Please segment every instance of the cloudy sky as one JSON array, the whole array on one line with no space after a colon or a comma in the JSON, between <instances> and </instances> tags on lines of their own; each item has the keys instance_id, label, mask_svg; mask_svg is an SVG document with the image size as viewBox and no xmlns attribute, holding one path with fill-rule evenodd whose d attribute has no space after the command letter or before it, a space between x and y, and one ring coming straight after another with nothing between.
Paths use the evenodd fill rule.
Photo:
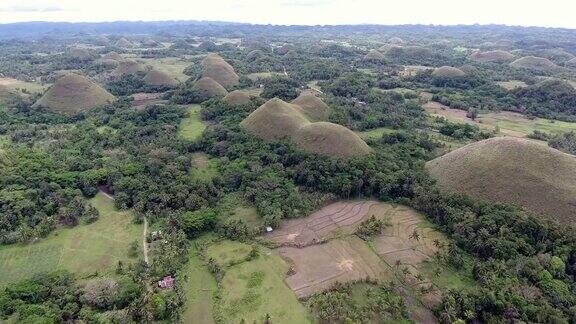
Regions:
<instances>
[{"instance_id":1,"label":"cloudy sky","mask_svg":"<svg viewBox=\"0 0 576 324\"><path fill-rule=\"evenodd\" d=\"M545 1L523 0L396 0L392 1L378 0L155 0L0 0L0 23L28 21L68 21L72 22L87 21L146 20L213 20L273 24L352 24L363 23L386 24L407 24L411 23L434 24L485 24L494 23L512 25L558 27L576 28L576 0L549 0Z\"/></svg>"}]
</instances>

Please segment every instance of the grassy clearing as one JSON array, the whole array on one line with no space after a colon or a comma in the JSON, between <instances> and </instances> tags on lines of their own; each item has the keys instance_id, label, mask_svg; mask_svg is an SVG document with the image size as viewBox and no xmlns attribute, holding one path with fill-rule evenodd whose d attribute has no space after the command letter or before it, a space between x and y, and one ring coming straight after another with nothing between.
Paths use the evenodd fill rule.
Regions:
<instances>
[{"instance_id":1,"label":"grassy clearing","mask_svg":"<svg viewBox=\"0 0 576 324\"><path fill-rule=\"evenodd\" d=\"M283 73L277 72L259 72L257 73L252 73L247 75L248 78L254 81L256 81L260 79L267 79L272 77L276 75L280 75Z\"/></svg>"},{"instance_id":2,"label":"grassy clearing","mask_svg":"<svg viewBox=\"0 0 576 324\"><path fill-rule=\"evenodd\" d=\"M188 106L188 117L183 119L180 124L179 133L182 138L189 140L197 140L202 134L206 126L201 122L200 115L201 106L196 104Z\"/></svg>"},{"instance_id":3,"label":"grassy clearing","mask_svg":"<svg viewBox=\"0 0 576 324\"><path fill-rule=\"evenodd\" d=\"M44 85L37 83L23 81L11 78L0 78L0 85L6 86L8 89L15 90L20 93L43 93L48 87L48 85Z\"/></svg>"},{"instance_id":4,"label":"grassy clearing","mask_svg":"<svg viewBox=\"0 0 576 324\"><path fill-rule=\"evenodd\" d=\"M519 113L506 111L496 112L482 112L474 121L466 116L466 111L447 107L437 103L428 103L422 107L432 116L436 116L443 117L452 122L467 123L475 125L483 129L491 131L498 129L502 135L517 137L525 137L536 130L552 134L558 134L576 130L576 123L564 122L541 118L530 119Z\"/></svg>"},{"instance_id":5,"label":"grassy clearing","mask_svg":"<svg viewBox=\"0 0 576 324\"><path fill-rule=\"evenodd\" d=\"M518 88L526 87L528 85L524 82L519 80L512 80L508 81L505 81L497 82L498 85L507 90L510 91L515 89Z\"/></svg>"},{"instance_id":6,"label":"grassy clearing","mask_svg":"<svg viewBox=\"0 0 576 324\"><path fill-rule=\"evenodd\" d=\"M112 200L101 193L99 193L89 202L101 212L98 221L88 225L81 225L68 229L60 229L51 234L48 238L42 239L36 243L25 245L12 245L0 247L0 285L30 277L37 273L59 269L66 269L79 274L89 274L94 272L111 270L119 260L128 261L128 249L131 242L139 241L142 230L141 226L133 224L131 212L125 211L119 211L114 208Z\"/></svg>"},{"instance_id":7,"label":"grassy clearing","mask_svg":"<svg viewBox=\"0 0 576 324\"><path fill-rule=\"evenodd\" d=\"M192 154L192 161L194 166L191 170L190 173L193 178L196 179L208 181L215 177L218 173L218 159L212 159L206 154L202 152L197 152Z\"/></svg>"},{"instance_id":8,"label":"grassy clearing","mask_svg":"<svg viewBox=\"0 0 576 324\"><path fill-rule=\"evenodd\" d=\"M244 319L246 323L263 323L268 313L273 323L310 323L311 319L306 309L297 299L293 293L284 282L284 278L289 266L278 256L267 249L261 248L259 256L249 261L244 261L229 267L225 267L225 274L221 283L221 301L217 308L223 322L228 323L237 323ZM248 245L237 242L224 241L209 248L208 253L213 250L219 251L221 261L229 261L238 258L232 254L239 251L238 255L242 255Z\"/></svg>"},{"instance_id":9,"label":"grassy clearing","mask_svg":"<svg viewBox=\"0 0 576 324\"><path fill-rule=\"evenodd\" d=\"M264 224L261 217L259 215L257 209L253 206L244 201L238 194L229 194L221 200L219 207L221 217L225 217L225 219L236 220L241 220L247 224L250 228L257 229L261 228Z\"/></svg>"},{"instance_id":10,"label":"grassy clearing","mask_svg":"<svg viewBox=\"0 0 576 324\"><path fill-rule=\"evenodd\" d=\"M461 291L472 289L477 286L475 282L470 276L464 274L463 271L459 271L447 266L441 265L434 261L427 261L429 262L424 262L418 266L418 270L422 272L429 280L437 286L449 289L455 289Z\"/></svg>"},{"instance_id":11,"label":"grassy clearing","mask_svg":"<svg viewBox=\"0 0 576 324\"><path fill-rule=\"evenodd\" d=\"M185 284L186 297L186 301L182 318L183 323L210 324L214 323L212 308L212 303L214 294L217 290L217 282L203 262L198 256L196 248L192 247L189 251L189 260L186 271L188 278Z\"/></svg>"},{"instance_id":12,"label":"grassy clearing","mask_svg":"<svg viewBox=\"0 0 576 324\"><path fill-rule=\"evenodd\" d=\"M189 77L182 72L192 63L187 61L180 58L172 57L168 58L150 59L147 58L143 59L137 59L147 65L151 66L158 70L166 73L177 80L184 83Z\"/></svg>"},{"instance_id":13,"label":"grassy clearing","mask_svg":"<svg viewBox=\"0 0 576 324\"><path fill-rule=\"evenodd\" d=\"M252 248L249 244L233 241L225 240L216 244L210 245L206 251L206 257L214 259L216 263L223 267L226 267L232 264L235 264L240 262L247 258Z\"/></svg>"}]
</instances>

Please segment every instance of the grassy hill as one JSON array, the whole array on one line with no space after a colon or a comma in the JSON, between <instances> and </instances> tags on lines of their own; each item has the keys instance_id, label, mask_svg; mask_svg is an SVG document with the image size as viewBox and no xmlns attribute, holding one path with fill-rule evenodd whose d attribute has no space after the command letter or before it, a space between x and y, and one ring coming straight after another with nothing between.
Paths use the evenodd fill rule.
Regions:
<instances>
[{"instance_id":1,"label":"grassy hill","mask_svg":"<svg viewBox=\"0 0 576 324\"><path fill-rule=\"evenodd\" d=\"M292 136L298 128L310 122L305 115L301 113L299 107L292 104L287 103L280 99L275 98L268 101L253 112L241 122L241 126L248 130L252 134L263 139L278 139Z\"/></svg>"},{"instance_id":2,"label":"grassy hill","mask_svg":"<svg viewBox=\"0 0 576 324\"><path fill-rule=\"evenodd\" d=\"M576 157L561 152L536 142L524 139L504 137L485 140L467 145L427 163L426 167L433 177L438 180L439 185L447 190L465 193L473 197L504 203L516 204L559 223L572 224L576 219L576 214L573 209L576 202Z\"/></svg>"},{"instance_id":3,"label":"grassy hill","mask_svg":"<svg viewBox=\"0 0 576 324\"><path fill-rule=\"evenodd\" d=\"M293 140L297 146L307 151L324 155L345 157L347 158L365 155L371 151L369 147L362 138L344 126L327 122L317 122L304 125L294 133Z\"/></svg>"},{"instance_id":4,"label":"grassy hill","mask_svg":"<svg viewBox=\"0 0 576 324\"><path fill-rule=\"evenodd\" d=\"M103 88L85 77L71 73L58 79L33 106L46 107L64 113L75 113L105 105L113 101L115 97Z\"/></svg>"},{"instance_id":5,"label":"grassy hill","mask_svg":"<svg viewBox=\"0 0 576 324\"><path fill-rule=\"evenodd\" d=\"M313 93L309 91L305 91L292 101L292 103L300 107L303 114L311 121L327 121L330 113L330 108L320 98L316 97Z\"/></svg>"},{"instance_id":6,"label":"grassy hill","mask_svg":"<svg viewBox=\"0 0 576 324\"><path fill-rule=\"evenodd\" d=\"M224 97L223 100L228 103L228 104L233 106L246 104L250 102L250 98L249 94L243 91L238 90L234 90Z\"/></svg>"},{"instance_id":7,"label":"grassy hill","mask_svg":"<svg viewBox=\"0 0 576 324\"><path fill-rule=\"evenodd\" d=\"M470 57L471 60L481 62L503 62L512 60L515 56L509 52L501 50L495 50L491 51L482 52L478 51L472 54Z\"/></svg>"},{"instance_id":8,"label":"grassy hill","mask_svg":"<svg viewBox=\"0 0 576 324\"><path fill-rule=\"evenodd\" d=\"M518 59L510 63L510 66L517 68L520 68L536 70L549 71L558 68L556 64L549 60L545 58L532 56L527 56Z\"/></svg>"},{"instance_id":9,"label":"grassy hill","mask_svg":"<svg viewBox=\"0 0 576 324\"><path fill-rule=\"evenodd\" d=\"M203 76L211 78L226 88L232 87L237 85L239 81L239 77L235 72L233 67L224 60L223 58L216 54L210 54L202 61L203 71Z\"/></svg>"}]
</instances>

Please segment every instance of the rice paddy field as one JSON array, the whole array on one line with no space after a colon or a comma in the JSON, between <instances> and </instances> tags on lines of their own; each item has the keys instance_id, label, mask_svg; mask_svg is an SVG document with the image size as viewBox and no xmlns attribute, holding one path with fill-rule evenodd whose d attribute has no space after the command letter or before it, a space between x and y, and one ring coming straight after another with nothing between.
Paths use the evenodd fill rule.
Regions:
<instances>
[{"instance_id":1,"label":"rice paddy field","mask_svg":"<svg viewBox=\"0 0 576 324\"><path fill-rule=\"evenodd\" d=\"M24 245L9 245L0 247L0 285L28 278L37 273L61 269L65 269L83 275L99 272L111 271L120 259L125 262L131 260L128 256L129 245L136 240L139 242L142 234L142 226L132 224L132 213L128 211L119 211L115 209L112 199L99 192L90 202L100 212L100 217L96 222L86 225L79 225L73 228L65 228L55 231L48 237L37 242Z\"/></svg>"},{"instance_id":2,"label":"rice paddy field","mask_svg":"<svg viewBox=\"0 0 576 324\"><path fill-rule=\"evenodd\" d=\"M188 112L188 117L184 118L180 124L179 133L182 138L189 140L197 140L202 134L206 126L201 122L200 115L201 105L191 105L187 108Z\"/></svg>"}]
</instances>

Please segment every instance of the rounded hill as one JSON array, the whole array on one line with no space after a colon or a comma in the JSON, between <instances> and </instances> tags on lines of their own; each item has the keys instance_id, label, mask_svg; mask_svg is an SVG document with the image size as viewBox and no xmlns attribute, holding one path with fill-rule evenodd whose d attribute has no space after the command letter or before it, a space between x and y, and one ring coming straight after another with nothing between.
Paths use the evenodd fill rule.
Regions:
<instances>
[{"instance_id":1,"label":"rounded hill","mask_svg":"<svg viewBox=\"0 0 576 324\"><path fill-rule=\"evenodd\" d=\"M494 50L492 51L480 52L480 51L473 53L470 57L470 59L475 61L482 62L503 62L512 60L515 56L509 52L501 50Z\"/></svg>"},{"instance_id":2,"label":"rounded hill","mask_svg":"<svg viewBox=\"0 0 576 324\"><path fill-rule=\"evenodd\" d=\"M211 78L226 88L232 87L238 85L239 81L239 76L235 72L233 67L229 64L221 57L217 54L210 54L202 61L203 71L203 76Z\"/></svg>"},{"instance_id":3,"label":"rounded hill","mask_svg":"<svg viewBox=\"0 0 576 324\"><path fill-rule=\"evenodd\" d=\"M141 72L146 72L146 67L142 64L133 60L124 60L120 62L119 63L117 67L114 71L113 73L118 76L126 75L131 74L135 74Z\"/></svg>"},{"instance_id":4,"label":"rounded hill","mask_svg":"<svg viewBox=\"0 0 576 324\"><path fill-rule=\"evenodd\" d=\"M96 107L105 105L113 101L115 97L100 86L83 76L76 74L70 73L58 79L34 105L37 107L44 107L66 113L76 113Z\"/></svg>"},{"instance_id":5,"label":"rounded hill","mask_svg":"<svg viewBox=\"0 0 576 324\"><path fill-rule=\"evenodd\" d=\"M108 59L118 61L122 61L123 59L123 57L121 55L114 51L110 52L109 52L102 56L103 59Z\"/></svg>"},{"instance_id":6,"label":"rounded hill","mask_svg":"<svg viewBox=\"0 0 576 324\"><path fill-rule=\"evenodd\" d=\"M375 49L372 49L365 55L363 59L369 61L381 61L385 59L385 56L379 51Z\"/></svg>"},{"instance_id":7,"label":"rounded hill","mask_svg":"<svg viewBox=\"0 0 576 324\"><path fill-rule=\"evenodd\" d=\"M312 153L331 156L337 156L347 158L362 156L370 152L370 148L357 134L345 127L340 125L327 122L317 122L304 125L295 132L292 138L294 142L299 148Z\"/></svg>"},{"instance_id":8,"label":"rounded hill","mask_svg":"<svg viewBox=\"0 0 576 324\"><path fill-rule=\"evenodd\" d=\"M427 163L426 168L437 181L439 185L447 190L464 193L476 198L484 199L496 202L515 204L551 220L566 224L576 222L576 157L561 152L531 140L507 137L500 137L485 140L467 145Z\"/></svg>"},{"instance_id":9,"label":"rounded hill","mask_svg":"<svg viewBox=\"0 0 576 324\"><path fill-rule=\"evenodd\" d=\"M467 74L465 72L457 68L449 66L441 66L443 67L436 68L432 73L433 76L440 78L454 78L463 77Z\"/></svg>"},{"instance_id":10,"label":"rounded hill","mask_svg":"<svg viewBox=\"0 0 576 324\"><path fill-rule=\"evenodd\" d=\"M309 122L305 115L301 114L299 107L277 98L274 98L269 100L253 112L242 121L240 125L248 131L258 137L264 139L279 139L292 136L296 130Z\"/></svg>"},{"instance_id":11,"label":"rounded hill","mask_svg":"<svg viewBox=\"0 0 576 324\"><path fill-rule=\"evenodd\" d=\"M144 76L144 81L147 85L154 86L162 86L173 87L177 86L178 82L168 74L162 71L156 69L152 69Z\"/></svg>"},{"instance_id":12,"label":"rounded hill","mask_svg":"<svg viewBox=\"0 0 576 324\"><path fill-rule=\"evenodd\" d=\"M202 77L193 84L193 89L198 92L198 95L202 98L201 102L211 98L221 98L227 95L228 93L224 87L214 80L208 77Z\"/></svg>"},{"instance_id":13,"label":"rounded hill","mask_svg":"<svg viewBox=\"0 0 576 324\"><path fill-rule=\"evenodd\" d=\"M246 92L238 90L234 90L224 97L223 100L230 105L234 106L243 105L248 103L251 101L250 97Z\"/></svg>"},{"instance_id":14,"label":"rounded hill","mask_svg":"<svg viewBox=\"0 0 576 324\"><path fill-rule=\"evenodd\" d=\"M305 91L300 94L297 98L292 101L292 104L294 104L301 108L301 112L311 121L326 121L330 113L330 108L319 98L309 91Z\"/></svg>"},{"instance_id":15,"label":"rounded hill","mask_svg":"<svg viewBox=\"0 0 576 324\"><path fill-rule=\"evenodd\" d=\"M518 59L510 63L510 66L517 68L521 68L537 70L552 70L558 67L555 63L545 58L532 56L527 56Z\"/></svg>"}]
</instances>

